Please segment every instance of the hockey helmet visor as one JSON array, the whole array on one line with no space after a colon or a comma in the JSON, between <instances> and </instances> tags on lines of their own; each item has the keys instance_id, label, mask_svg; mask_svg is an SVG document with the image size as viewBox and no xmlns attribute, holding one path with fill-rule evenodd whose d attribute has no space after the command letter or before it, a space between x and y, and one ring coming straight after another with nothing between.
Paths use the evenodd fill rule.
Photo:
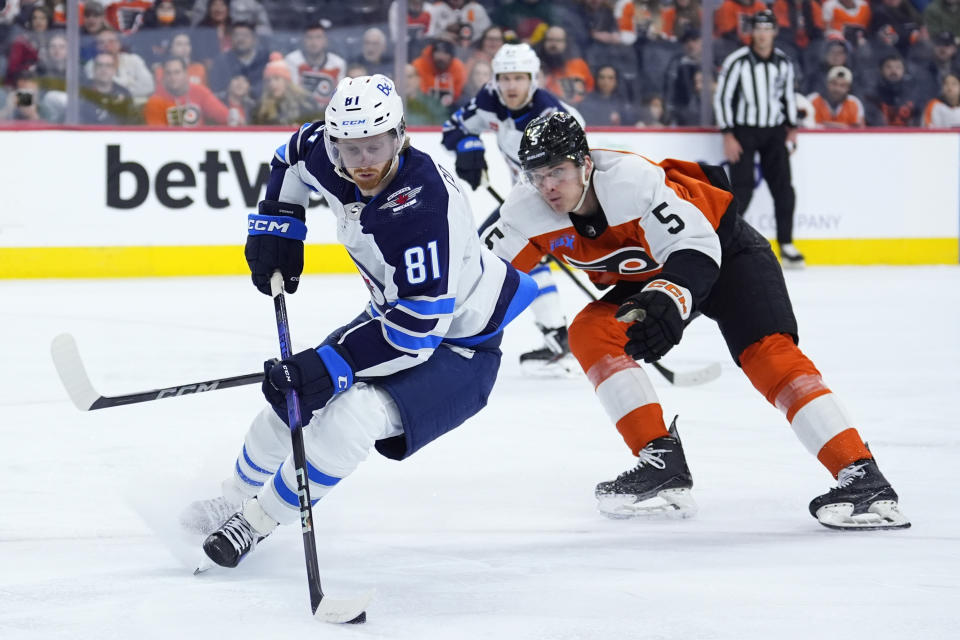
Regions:
<instances>
[{"instance_id":1,"label":"hockey helmet visor","mask_svg":"<svg viewBox=\"0 0 960 640\"><path fill-rule=\"evenodd\" d=\"M342 167L348 169L364 167L371 167L391 160L399 153L402 142L394 131L388 131L371 137L359 138L338 138L330 137L327 147L332 161Z\"/></svg>"}]
</instances>

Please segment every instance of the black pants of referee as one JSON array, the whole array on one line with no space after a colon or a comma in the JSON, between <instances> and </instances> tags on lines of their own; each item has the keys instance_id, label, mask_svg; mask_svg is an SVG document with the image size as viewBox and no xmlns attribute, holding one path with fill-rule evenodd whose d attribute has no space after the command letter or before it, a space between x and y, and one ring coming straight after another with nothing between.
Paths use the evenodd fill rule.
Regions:
<instances>
[{"instance_id":1,"label":"black pants of referee","mask_svg":"<svg viewBox=\"0 0 960 640\"><path fill-rule=\"evenodd\" d=\"M775 127L735 127L732 132L744 150L738 161L730 166L732 190L740 204L740 212L742 216L751 201L754 188L754 153L759 151L761 172L769 188L773 200L778 244L792 243L795 202L795 193L792 183L789 153L785 145L787 129L785 125Z\"/></svg>"}]
</instances>

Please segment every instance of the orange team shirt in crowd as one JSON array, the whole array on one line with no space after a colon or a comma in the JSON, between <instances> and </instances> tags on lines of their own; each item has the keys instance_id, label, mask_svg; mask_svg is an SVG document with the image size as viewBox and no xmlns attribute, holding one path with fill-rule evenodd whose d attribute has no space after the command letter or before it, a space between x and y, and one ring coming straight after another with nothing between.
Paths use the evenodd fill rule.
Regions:
<instances>
[{"instance_id":1,"label":"orange team shirt in crowd","mask_svg":"<svg viewBox=\"0 0 960 640\"><path fill-rule=\"evenodd\" d=\"M421 91L425 94L434 96L441 100L445 105L459 99L467 79L467 73L463 62L456 58L452 58L450 65L446 71L437 73L433 65L432 57L433 45L426 47L420 57L413 61L413 65L417 70L421 80ZM446 95L451 97L445 99Z\"/></svg>"},{"instance_id":2,"label":"orange team shirt in crowd","mask_svg":"<svg viewBox=\"0 0 960 640\"><path fill-rule=\"evenodd\" d=\"M661 26L662 32L669 37L678 38L681 34L676 33L676 24L677 10L675 6L670 6L663 9L660 14L662 23ZM702 20L702 9L698 7L697 12L698 18Z\"/></svg>"},{"instance_id":3,"label":"orange team shirt in crowd","mask_svg":"<svg viewBox=\"0 0 960 640\"><path fill-rule=\"evenodd\" d=\"M194 62L189 65L187 69L187 74L191 84L197 84L207 86L207 76L206 67L200 63ZM154 73L156 87L163 87L162 81L164 74L162 65L156 68Z\"/></svg>"},{"instance_id":4,"label":"orange team shirt in crowd","mask_svg":"<svg viewBox=\"0 0 960 640\"><path fill-rule=\"evenodd\" d=\"M870 24L871 12L869 4L863 0L854 0L851 8L844 7L838 0L826 0L823 4L823 20L828 31L842 34L846 25L861 27L866 30Z\"/></svg>"},{"instance_id":5,"label":"orange team shirt in crowd","mask_svg":"<svg viewBox=\"0 0 960 640\"><path fill-rule=\"evenodd\" d=\"M819 94L812 94L809 99L813 107L816 124L831 125L845 125L849 127L865 127L865 114L862 102L855 96L849 95L836 109L832 108L826 99Z\"/></svg>"},{"instance_id":6,"label":"orange team shirt in crowd","mask_svg":"<svg viewBox=\"0 0 960 640\"><path fill-rule=\"evenodd\" d=\"M581 58L574 58L567 61L562 71L550 73L546 75L544 88L551 93L565 100L582 100L582 95L578 96L572 84L575 80L579 80L583 83L585 92L593 91L595 84L594 79L586 62Z\"/></svg>"},{"instance_id":7,"label":"orange team shirt in crowd","mask_svg":"<svg viewBox=\"0 0 960 640\"><path fill-rule=\"evenodd\" d=\"M191 84L186 95L173 97L164 89L159 90L147 100L144 109L144 117L146 125L167 126L182 126L189 127L207 124L227 124L229 110L206 86Z\"/></svg>"},{"instance_id":8,"label":"orange team shirt in crowd","mask_svg":"<svg viewBox=\"0 0 960 640\"><path fill-rule=\"evenodd\" d=\"M793 26L796 30L794 38L795 43L801 48L806 48L810 42L810 27L823 31L825 27L824 23L822 5L816 0L810 0L810 15L813 25L803 24L807 16L802 10L802 2L799 8L797 24L791 25L790 17L792 8L789 0L775 0L772 9L777 19L778 27L782 30Z\"/></svg>"},{"instance_id":9,"label":"orange team shirt in crowd","mask_svg":"<svg viewBox=\"0 0 960 640\"><path fill-rule=\"evenodd\" d=\"M714 33L717 38L729 34L734 33L742 44L750 44L751 18L755 13L767 10L767 5L758 0L753 5L745 6L734 0L724 0L723 4L717 9L714 15Z\"/></svg>"},{"instance_id":10,"label":"orange team shirt in crowd","mask_svg":"<svg viewBox=\"0 0 960 640\"><path fill-rule=\"evenodd\" d=\"M927 105L924 111L923 118L923 126L927 127L942 128L951 128L960 127L960 107L951 107L938 98L931 100Z\"/></svg>"}]
</instances>

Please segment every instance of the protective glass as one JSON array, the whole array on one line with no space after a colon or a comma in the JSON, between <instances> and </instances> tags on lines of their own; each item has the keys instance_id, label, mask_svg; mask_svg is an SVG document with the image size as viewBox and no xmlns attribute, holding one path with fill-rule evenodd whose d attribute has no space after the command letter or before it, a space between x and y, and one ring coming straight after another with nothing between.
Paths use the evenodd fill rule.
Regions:
<instances>
[{"instance_id":1,"label":"protective glass","mask_svg":"<svg viewBox=\"0 0 960 640\"><path fill-rule=\"evenodd\" d=\"M328 140L328 149L332 161L347 169L365 167L371 167L393 159L398 154L400 142L395 132L391 131L367 138Z\"/></svg>"},{"instance_id":2,"label":"protective glass","mask_svg":"<svg viewBox=\"0 0 960 640\"><path fill-rule=\"evenodd\" d=\"M557 185L570 181L580 181L581 169L572 163L564 163L559 165L553 165L524 171L522 175L524 181L530 184L540 191L547 191Z\"/></svg>"}]
</instances>

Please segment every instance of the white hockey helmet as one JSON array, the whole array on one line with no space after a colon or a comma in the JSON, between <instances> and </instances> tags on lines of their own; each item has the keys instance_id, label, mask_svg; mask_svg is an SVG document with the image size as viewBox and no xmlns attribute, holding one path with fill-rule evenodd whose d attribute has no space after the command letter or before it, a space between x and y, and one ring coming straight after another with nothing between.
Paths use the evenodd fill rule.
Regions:
<instances>
[{"instance_id":1,"label":"white hockey helmet","mask_svg":"<svg viewBox=\"0 0 960 640\"><path fill-rule=\"evenodd\" d=\"M494 80L495 82L498 75L504 73L529 73L531 80L530 87L526 102L530 102L537 87L537 79L541 64L536 52L526 43L520 44L503 44L495 55L491 63ZM502 103L504 98L500 94L499 86L497 86L497 92Z\"/></svg>"},{"instance_id":2,"label":"white hockey helmet","mask_svg":"<svg viewBox=\"0 0 960 640\"><path fill-rule=\"evenodd\" d=\"M381 74L342 79L325 110L324 140L328 156L340 174L349 179L344 170L361 166L370 166L396 157L403 145L405 134L405 124L403 114L403 101L392 80ZM381 136L384 144L371 145L366 140L360 145L356 144L361 140Z\"/></svg>"}]
</instances>

